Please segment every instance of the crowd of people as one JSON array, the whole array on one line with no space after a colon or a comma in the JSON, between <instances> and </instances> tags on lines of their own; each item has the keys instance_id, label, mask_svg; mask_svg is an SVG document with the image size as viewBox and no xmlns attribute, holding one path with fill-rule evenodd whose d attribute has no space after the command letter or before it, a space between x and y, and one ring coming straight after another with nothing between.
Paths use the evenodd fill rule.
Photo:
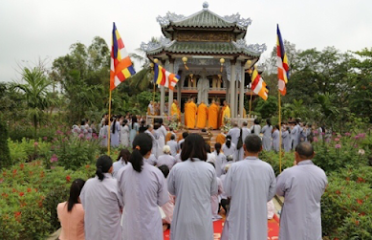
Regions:
<instances>
[{"instance_id":1,"label":"crowd of people","mask_svg":"<svg viewBox=\"0 0 372 240\"><path fill-rule=\"evenodd\" d=\"M259 159L259 152L273 149L275 132L279 130L269 123L261 129L258 122L249 129L246 122L241 129L236 125L228 132L223 143L216 142L213 152L200 134L185 132L178 134L166 128L160 120L151 125L137 124L137 117L132 116L130 124L127 117L118 117L113 120L112 136L118 133L118 145L132 146L132 154L126 149L121 150L116 162L106 155L99 157L96 163L96 176L85 182L79 178L72 182L69 200L58 205L58 214L62 228L60 240L88 239L92 240L111 239L163 239L163 230L170 228L171 240L183 240L200 239L213 240L213 221L221 219L221 213L227 214L221 240L267 240L267 219L272 218L275 212L272 201L275 194L286 197L282 211L279 239L286 240L311 239L321 239L320 199L327 185L327 178L323 171L312 163L314 152L311 142L311 136L303 133L308 129L299 122L288 124L291 138L291 149L294 148L295 161L294 166L284 171L276 178L271 165ZM123 128L126 132L126 139L121 139ZM297 142L297 133L300 137Z\"/></svg>"}]
</instances>

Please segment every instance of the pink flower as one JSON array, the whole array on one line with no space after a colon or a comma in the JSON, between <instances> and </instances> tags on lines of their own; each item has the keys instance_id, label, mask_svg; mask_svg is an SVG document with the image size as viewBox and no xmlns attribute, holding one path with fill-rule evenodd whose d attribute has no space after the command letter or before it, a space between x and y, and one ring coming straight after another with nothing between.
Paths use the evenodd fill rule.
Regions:
<instances>
[{"instance_id":1,"label":"pink flower","mask_svg":"<svg viewBox=\"0 0 372 240\"><path fill-rule=\"evenodd\" d=\"M42 138L44 139L42 140L47 141L48 138L46 136Z\"/></svg>"},{"instance_id":2,"label":"pink flower","mask_svg":"<svg viewBox=\"0 0 372 240\"><path fill-rule=\"evenodd\" d=\"M50 162L53 162L51 163L56 162L58 161L58 158L56 154L53 154L50 160Z\"/></svg>"},{"instance_id":3,"label":"pink flower","mask_svg":"<svg viewBox=\"0 0 372 240\"><path fill-rule=\"evenodd\" d=\"M335 138L334 140L337 142L341 141L340 140L340 138Z\"/></svg>"},{"instance_id":4,"label":"pink flower","mask_svg":"<svg viewBox=\"0 0 372 240\"><path fill-rule=\"evenodd\" d=\"M80 139L84 137L84 134L80 133L82 134L78 134L80 135L78 136Z\"/></svg>"},{"instance_id":5,"label":"pink flower","mask_svg":"<svg viewBox=\"0 0 372 240\"><path fill-rule=\"evenodd\" d=\"M362 133L358 134L359 138L364 139L366 135L365 133Z\"/></svg>"},{"instance_id":6,"label":"pink flower","mask_svg":"<svg viewBox=\"0 0 372 240\"><path fill-rule=\"evenodd\" d=\"M318 134L319 132L316 130L313 131L314 134Z\"/></svg>"},{"instance_id":7,"label":"pink flower","mask_svg":"<svg viewBox=\"0 0 372 240\"><path fill-rule=\"evenodd\" d=\"M319 141L317 137L313 137L313 142L318 142Z\"/></svg>"},{"instance_id":8,"label":"pink flower","mask_svg":"<svg viewBox=\"0 0 372 240\"><path fill-rule=\"evenodd\" d=\"M336 149L340 149L341 148L341 144L336 144L335 147Z\"/></svg>"},{"instance_id":9,"label":"pink flower","mask_svg":"<svg viewBox=\"0 0 372 240\"><path fill-rule=\"evenodd\" d=\"M346 131L345 136L351 136L351 133L347 132Z\"/></svg>"},{"instance_id":10,"label":"pink flower","mask_svg":"<svg viewBox=\"0 0 372 240\"><path fill-rule=\"evenodd\" d=\"M34 147L37 147L38 146L38 142L34 142Z\"/></svg>"},{"instance_id":11,"label":"pink flower","mask_svg":"<svg viewBox=\"0 0 372 240\"><path fill-rule=\"evenodd\" d=\"M321 135L325 135L324 131L323 133L322 131Z\"/></svg>"},{"instance_id":12,"label":"pink flower","mask_svg":"<svg viewBox=\"0 0 372 240\"><path fill-rule=\"evenodd\" d=\"M58 130L56 132L57 135L61 135L62 133L62 131Z\"/></svg>"},{"instance_id":13,"label":"pink flower","mask_svg":"<svg viewBox=\"0 0 372 240\"><path fill-rule=\"evenodd\" d=\"M359 139L359 135L356 135L354 138L355 140Z\"/></svg>"},{"instance_id":14,"label":"pink flower","mask_svg":"<svg viewBox=\"0 0 372 240\"><path fill-rule=\"evenodd\" d=\"M92 138L90 137L85 138L88 140L89 140Z\"/></svg>"}]
</instances>

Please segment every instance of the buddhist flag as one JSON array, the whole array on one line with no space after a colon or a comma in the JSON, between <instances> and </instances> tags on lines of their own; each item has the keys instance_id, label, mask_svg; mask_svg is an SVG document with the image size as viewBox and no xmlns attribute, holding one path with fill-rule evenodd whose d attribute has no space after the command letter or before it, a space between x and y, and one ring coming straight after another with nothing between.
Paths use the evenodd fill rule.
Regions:
<instances>
[{"instance_id":1,"label":"buddhist flag","mask_svg":"<svg viewBox=\"0 0 372 240\"><path fill-rule=\"evenodd\" d=\"M164 86L170 89L171 90L173 90L175 85L176 85L180 78L179 75L177 75L168 71L166 71L166 69L162 67L157 64L155 64L154 69L154 83L159 85Z\"/></svg>"},{"instance_id":2,"label":"buddhist flag","mask_svg":"<svg viewBox=\"0 0 372 240\"><path fill-rule=\"evenodd\" d=\"M128 78L136 73L133 66L132 62L125 48L124 44L114 23L113 25L112 40L111 58L110 75L110 90L114 90L120 83L124 81Z\"/></svg>"},{"instance_id":3,"label":"buddhist flag","mask_svg":"<svg viewBox=\"0 0 372 240\"><path fill-rule=\"evenodd\" d=\"M286 84L288 83L289 75L289 66L287 57L285 51L284 46L279 27L279 25L277 25L277 57L278 77L278 88L280 92L284 97L286 93Z\"/></svg>"},{"instance_id":4,"label":"buddhist flag","mask_svg":"<svg viewBox=\"0 0 372 240\"><path fill-rule=\"evenodd\" d=\"M251 87L252 91L266 101L268 97L268 93L269 91L266 84L258 72L256 68L254 68L252 74L252 83Z\"/></svg>"}]
</instances>

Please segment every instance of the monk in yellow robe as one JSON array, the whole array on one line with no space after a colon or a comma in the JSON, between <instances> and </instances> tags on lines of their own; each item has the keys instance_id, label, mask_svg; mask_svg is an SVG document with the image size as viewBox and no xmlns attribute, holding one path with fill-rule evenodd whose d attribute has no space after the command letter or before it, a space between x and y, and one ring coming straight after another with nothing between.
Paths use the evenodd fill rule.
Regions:
<instances>
[{"instance_id":1,"label":"monk in yellow robe","mask_svg":"<svg viewBox=\"0 0 372 240\"><path fill-rule=\"evenodd\" d=\"M190 102L192 101L188 100L184 105L184 122L186 127L188 123L187 121L189 116L188 116L190 112L189 107L190 109Z\"/></svg>"},{"instance_id":2,"label":"monk in yellow robe","mask_svg":"<svg viewBox=\"0 0 372 240\"><path fill-rule=\"evenodd\" d=\"M219 133L216 137L216 143L220 143L222 145L225 143L226 139L224 134L223 133Z\"/></svg>"},{"instance_id":3,"label":"monk in yellow robe","mask_svg":"<svg viewBox=\"0 0 372 240\"><path fill-rule=\"evenodd\" d=\"M208 116L208 108L204 102L201 102L201 103L197 109L197 123L196 127L200 129L204 129L206 127Z\"/></svg>"},{"instance_id":4,"label":"monk in yellow robe","mask_svg":"<svg viewBox=\"0 0 372 240\"><path fill-rule=\"evenodd\" d=\"M218 118L219 108L213 99L211 106L210 104L210 106L208 110L208 127L213 129L217 129L218 127Z\"/></svg>"},{"instance_id":5,"label":"monk in yellow robe","mask_svg":"<svg viewBox=\"0 0 372 240\"><path fill-rule=\"evenodd\" d=\"M185 117L186 127L189 129L194 129L195 127L195 120L197 111L197 107L193 100L194 99L191 99L186 108L186 104L185 107Z\"/></svg>"},{"instance_id":6,"label":"monk in yellow robe","mask_svg":"<svg viewBox=\"0 0 372 240\"><path fill-rule=\"evenodd\" d=\"M224 101L224 108L222 116L222 121L223 125L225 123L225 119L229 119L231 116L230 108L226 101Z\"/></svg>"},{"instance_id":7,"label":"monk in yellow robe","mask_svg":"<svg viewBox=\"0 0 372 240\"><path fill-rule=\"evenodd\" d=\"M224 126L224 122L223 115L226 108L226 106L222 106L220 109L219 114L219 127L223 127Z\"/></svg>"},{"instance_id":8,"label":"monk in yellow robe","mask_svg":"<svg viewBox=\"0 0 372 240\"><path fill-rule=\"evenodd\" d=\"M179 117L179 114L177 104L177 100L173 100L173 102L171 106L171 113L172 121L175 117L176 118L178 122Z\"/></svg>"}]
</instances>

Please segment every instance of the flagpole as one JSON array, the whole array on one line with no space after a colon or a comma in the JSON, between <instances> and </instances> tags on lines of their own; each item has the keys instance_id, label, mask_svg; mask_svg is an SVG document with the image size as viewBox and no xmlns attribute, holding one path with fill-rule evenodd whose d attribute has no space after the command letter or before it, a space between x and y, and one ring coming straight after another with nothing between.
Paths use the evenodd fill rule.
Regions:
<instances>
[{"instance_id":1,"label":"flagpole","mask_svg":"<svg viewBox=\"0 0 372 240\"><path fill-rule=\"evenodd\" d=\"M252 103L252 97L253 93L252 95L252 90L251 88L250 94L249 109L249 117L251 118Z\"/></svg>"},{"instance_id":2,"label":"flagpole","mask_svg":"<svg viewBox=\"0 0 372 240\"><path fill-rule=\"evenodd\" d=\"M111 123L111 119L110 121L111 115L111 104L112 92L110 88L109 95L109 107L108 122L108 137L107 142L108 152L108 156L110 156L110 147L111 143L110 138L111 126L110 128Z\"/></svg>"},{"instance_id":3,"label":"flagpole","mask_svg":"<svg viewBox=\"0 0 372 240\"><path fill-rule=\"evenodd\" d=\"M281 120L281 97L279 89L278 90L278 98L279 118L278 122L279 122L278 126L279 124L279 173L281 173L282 167L282 137Z\"/></svg>"}]
</instances>

